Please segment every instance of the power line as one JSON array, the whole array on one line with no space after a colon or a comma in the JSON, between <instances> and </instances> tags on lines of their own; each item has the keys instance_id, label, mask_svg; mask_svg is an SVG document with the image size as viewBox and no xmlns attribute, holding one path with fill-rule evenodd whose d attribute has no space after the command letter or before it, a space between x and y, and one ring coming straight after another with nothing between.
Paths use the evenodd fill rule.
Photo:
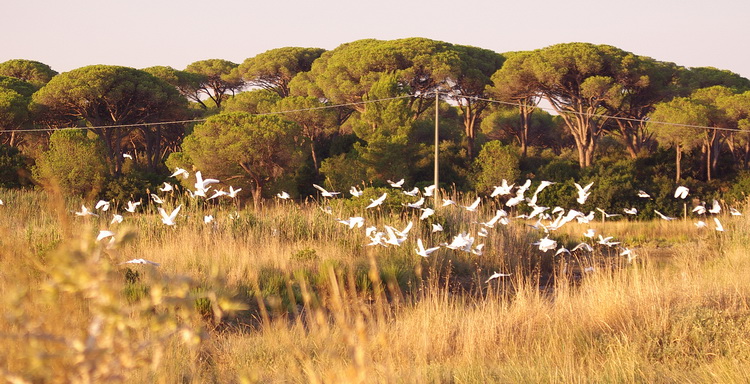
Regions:
<instances>
[{"instance_id":1,"label":"power line","mask_svg":"<svg viewBox=\"0 0 750 384\"><path fill-rule=\"evenodd\" d=\"M510 102L473 96L457 95L445 92L436 91L417 95L406 95L377 99L315 107L261 113L253 115L260 116L274 115L298 112L309 112L319 110L347 107L400 99L422 97L426 97L430 95L439 94L445 95L454 98L470 99L512 106L521 106L521 103ZM204 122L208 119L195 119L191 120L182 120L158 122L125 124L100 126L27 129L19 129L15 130L9 129L0 130L0 133L23 132L42 132L64 130L105 129L142 127L147 126L180 124ZM669 125L690 128L725 131L728 132L750 132L750 130L736 128L716 127L655 121L647 119L639 119L603 114L594 114L589 116L595 117L634 122L652 124ZM543 110L559 112L555 108L541 107L537 105L535 108ZM564 111L564 114L587 115L583 113L572 111Z\"/></svg>"}]
</instances>

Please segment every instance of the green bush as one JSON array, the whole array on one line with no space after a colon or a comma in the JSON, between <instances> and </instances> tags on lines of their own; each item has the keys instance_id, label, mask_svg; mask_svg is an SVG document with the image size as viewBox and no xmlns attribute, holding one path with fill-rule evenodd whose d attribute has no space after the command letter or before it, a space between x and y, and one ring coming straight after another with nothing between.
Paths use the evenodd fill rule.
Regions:
<instances>
[{"instance_id":1,"label":"green bush","mask_svg":"<svg viewBox=\"0 0 750 384\"><path fill-rule=\"evenodd\" d=\"M26 172L26 159L17 148L2 144L0 144L0 187L5 188L17 188L29 184L28 176L28 172Z\"/></svg>"},{"instance_id":2,"label":"green bush","mask_svg":"<svg viewBox=\"0 0 750 384\"><path fill-rule=\"evenodd\" d=\"M519 160L519 156L516 149L510 146L505 146L499 141L492 141L485 144L474 161L472 168L473 179L473 183L477 192L483 193L487 193L491 192L494 186L501 184L503 178L510 182L520 177Z\"/></svg>"},{"instance_id":3,"label":"green bush","mask_svg":"<svg viewBox=\"0 0 750 384\"><path fill-rule=\"evenodd\" d=\"M55 132L50 136L49 149L42 153L32 171L35 178L48 187L56 185L64 195L73 196L96 196L103 188L109 172L105 159L105 147L96 137L88 137L85 132L73 130L60 130Z\"/></svg>"}]
</instances>

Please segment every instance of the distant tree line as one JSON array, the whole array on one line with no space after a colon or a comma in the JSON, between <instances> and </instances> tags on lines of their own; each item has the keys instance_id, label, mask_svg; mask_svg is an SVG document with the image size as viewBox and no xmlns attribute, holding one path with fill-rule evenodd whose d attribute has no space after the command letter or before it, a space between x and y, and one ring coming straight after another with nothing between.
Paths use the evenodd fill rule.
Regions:
<instances>
[{"instance_id":1,"label":"distant tree line","mask_svg":"<svg viewBox=\"0 0 750 384\"><path fill-rule=\"evenodd\" d=\"M350 185L383 186L386 180L405 178L408 184L431 184L436 114L439 127L440 178L442 186L485 193L503 178L543 177L554 181L597 180L610 188L590 200L599 207L616 208L631 201L626 189L671 189L677 181L709 194L743 199L750 180L750 80L728 71L712 68L687 68L641 56L607 45L565 43L531 51L498 53L485 49L420 38L385 41L368 39L346 43L334 49L288 47L269 50L238 64L219 59L197 61L180 70L164 66L137 69L117 66L91 65L59 74L43 63L20 59L0 63L0 186L54 185L73 195L85 193L116 197L137 197L167 178L174 166L193 168L241 187L256 204L284 189L296 197L314 194L313 182L337 189L348 189ZM549 197L563 203L567 187L562 182L550 188ZM80 128L78 135L63 129Z\"/></svg>"}]
</instances>

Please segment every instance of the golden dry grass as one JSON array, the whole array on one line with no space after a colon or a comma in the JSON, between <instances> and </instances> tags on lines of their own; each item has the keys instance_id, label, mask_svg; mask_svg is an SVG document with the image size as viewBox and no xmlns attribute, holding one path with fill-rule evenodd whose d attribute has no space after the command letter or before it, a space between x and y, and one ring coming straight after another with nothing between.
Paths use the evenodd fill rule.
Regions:
<instances>
[{"instance_id":1,"label":"golden dry grass","mask_svg":"<svg viewBox=\"0 0 750 384\"><path fill-rule=\"evenodd\" d=\"M80 219L70 213L81 205L66 204L37 192L2 191L6 205L0 208L0 285L4 314L0 320L0 375L10 382L461 382L749 382L745 368L750 359L750 314L748 305L750 261L746 254L749 224L745 217L725 219L726 232L699 231L689 222L613 222L566 226L553 236L574 245L588 226L638 248L639 257L629 265L621 257L602 254L585 262L598 266L594 272L580 275L528 244L541 235L520 224L498 229L487 239L486 254L480 257L443 250L427 261L413 254L411 241L398 249L365 247L365 235L350 231L313 206L269 205L260 212L240 211L238 220L229 218L235 208L185 206L181 222L174 228L163 226L153 212L129 216L116 231L120 237L129 232L137 236L110 249L93 241L99 228L109 228L108 218ZM450 239L448 234L432 235L426 225L418 222L412 233L431 244ZM466 230L470 215L444 212L445 221L455 232ZM409 218L376 213L367 220L401 227ZM162 262L160 268L124 267L118 264L134 257ZM512 277L483 283L493 270L514 271ZM215 225L203 225L202 214L211 213L218 217Z\"/></svg>"}]
</instances>

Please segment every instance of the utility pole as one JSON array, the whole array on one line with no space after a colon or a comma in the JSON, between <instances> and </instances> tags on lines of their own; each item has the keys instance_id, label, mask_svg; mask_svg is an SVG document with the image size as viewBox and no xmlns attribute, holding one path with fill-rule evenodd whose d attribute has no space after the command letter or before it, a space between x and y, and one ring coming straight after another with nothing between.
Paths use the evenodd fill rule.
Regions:
<instances>
[{"instance_id":1,"label":"utility pole","mask_svg":"<svg viewBox=\"0 0 750 384\"><path fill-rule=\"evenodd\" d=\"M435 134L434 145L434 184L435 188L433 194L434 192L434 204L435 208L439 207L439 190L438 186L439 178L439 166L438 162L439 148L439 93L437 89L435 91L435 129L434 136Z\"/></svg>"}]
</instances>

